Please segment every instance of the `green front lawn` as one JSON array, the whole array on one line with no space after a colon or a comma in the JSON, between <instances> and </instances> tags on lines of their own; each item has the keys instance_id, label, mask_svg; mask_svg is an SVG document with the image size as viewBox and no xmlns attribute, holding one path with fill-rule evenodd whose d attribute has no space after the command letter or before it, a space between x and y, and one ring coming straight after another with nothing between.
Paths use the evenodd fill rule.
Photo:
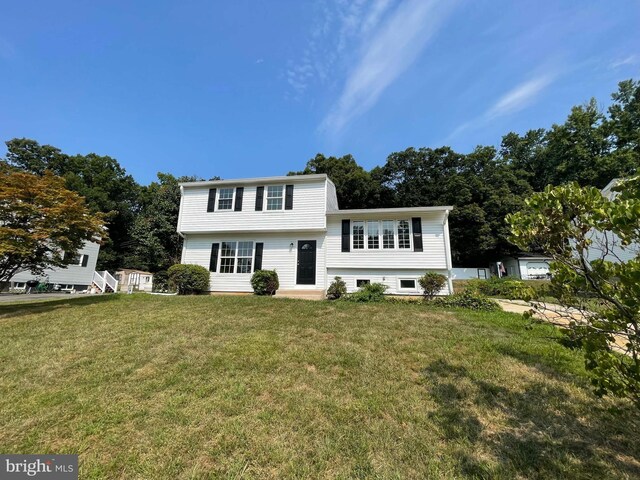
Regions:
<instances>
[{"instance_id":1,"label":"green front lawn","mask_svg":"<svg viewBox=\"0 0 640 480\"><path fill-rule=\"evenodd\" d=\"M80 453L81 478L446 478L640 478L640 413L624 403L596 399L591 395L580 357L560 346L554 328L541 324L525 330L525 321L513 314L436 311L414 304L365 305L249 297L172 297L120 295L57 300L36 305L0 306L0 451L7 453Z\"/></svg>"}]
</instances>

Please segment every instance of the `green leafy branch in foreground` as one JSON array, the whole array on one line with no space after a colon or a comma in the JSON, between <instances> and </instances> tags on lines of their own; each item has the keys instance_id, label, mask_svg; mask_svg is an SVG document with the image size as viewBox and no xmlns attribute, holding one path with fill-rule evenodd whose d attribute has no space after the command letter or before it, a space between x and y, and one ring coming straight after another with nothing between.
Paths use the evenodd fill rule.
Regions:
<instances>
[{"instance_id":1,"label":"green leafy branch in foreground","mask_svg":"<svg viewBox=\"0 0 640 480\"><path fill-rule=\"evenodd\" d=\"M506 218L512 229L512 241L521 248L541 250L553 258L551 287L553 294L567 310L552 320L562 324L573 345L583 347L587 368L592 376L592 382L598 395L611 394L630 399L640 406L640 175L620 182L609 199L596 188L582 188L576 183L555 187L550 186L528 199L523 210ZM597 300L600 308L569 308L591 299Z\"/></svg>"}]
</instances>

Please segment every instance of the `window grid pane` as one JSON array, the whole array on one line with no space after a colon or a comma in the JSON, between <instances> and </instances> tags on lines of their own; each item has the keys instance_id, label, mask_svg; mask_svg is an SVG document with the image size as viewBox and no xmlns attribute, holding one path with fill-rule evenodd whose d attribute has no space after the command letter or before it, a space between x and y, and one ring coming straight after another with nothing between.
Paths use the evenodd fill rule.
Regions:
<instances>
[{"instance_id":1,"label":"window grid pane","mask_svg":"<svg viewBox=\"0 0 640 480\"><path fill-rule=\"evenodd\" d=\"M394 230L394 221L382 221L383 235L383 249L395 249Z\"/></svg>"},{"instance_id":2,"label":"window grid pane","mask_svg":"<svg viewBox=\"0 0 640 480\"><path fill-rule=\"evenodd\" d=\"M398 221L398 245L400 249L410 249L410 239L409 222L405 220Z\"/></svg>"},{"instance_id":3,"label":"window grid pane","mask_svg":"<svg viewBox=\"0 0 640 480\"><path fill-rule=\"evenodd\" d=\"M236 246L236 242L222 242L221 255L221 257L231 257L235 256Z\"/></svg>"},{"instance_id":4,"label":"window grid pane","mask_svg":"<svg viewBox=\"0 0 640 480\"><path fill-rule=\"evenodd\" d=\"M367 239L369 249L379 249L379 222L375 221L376 222L367 222L367 235L368 241Z\"/></svg>"},{"instance_id":5,"label":"window grid pane","mask_svg":"<svg viewBox=\"0 0 640 480\"><path fill-rule=\"evenodd\" d=\"M282 210L282 206L283 202L282 198L267 198L267 210Z\"/></svg>"},{"instance_id":6,"label":"window grid pane","mask_svg":"<svg viewBox=\"0 0 640 480\"><path fill-rule=\"evenodd\" d=\"M233 192L233 188L224 188L220 189L218 199L218 210L230 210L232 207Z\"/></svg>"},{"instance_id":7,"label":"window grid pane","mask_svg":"<svg viewBox=\"0 0 640 480\"><path fill-rule=\"evenodd\" d=\"M251 273L252 262L252 258L238 258L237 273Z\"/></svg>"},{"instance_id":8,"label":"window grid pane","mask_svg":"<svg viewBox=\"0 0 640 480\"><path fill-rule=\"evenodd\" d=\"M364 249L364 222L359 221L357 222L353 222L352 226L353 238L353 249Z\"/></svg>"},{"instance_id":9,"label":"window grid pane","mask_svg":"<svg viewBox=\"0 0 640 480\"><path fill-rule=\"evenodd\" d=\"M235 258L222 258L221 261L220 273L233 273L234 270Z\"/></svg>"},{"instance_id":10,"label":"window grid pane","mask_svg":"<svg viewBox=\"0 0 640 480\"><path fill-rule=\"evenodd\" d=\"M238 242L238 257L252 257L253 253L253 242Z\"/></svg>"}]
</instances>

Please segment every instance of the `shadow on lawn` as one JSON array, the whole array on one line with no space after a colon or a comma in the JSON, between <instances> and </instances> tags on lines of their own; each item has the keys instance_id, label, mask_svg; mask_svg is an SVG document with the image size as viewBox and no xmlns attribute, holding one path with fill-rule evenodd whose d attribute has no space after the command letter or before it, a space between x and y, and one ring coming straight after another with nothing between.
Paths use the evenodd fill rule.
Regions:
<instances>
[{"instance_id":1,"label":"shadow on lawn","mask_svg":"<svg viewBox=\"0 0 640 480\"><path fill-rule=\"evenodd\" d=\"M34 302L24 302L5 305L0 304L0 318L7 318L20 315L45 313L51 311L61 308L65 308L71 306L83 306L109 302L115 300L117 296L116 294L110 294L106 295L89 295L85 297L72 297L56 299L40 299L34 298Z\"/></svg>"},{"instance_id":2,"label":"shadow on lawn","mask_svg":"<svg viewBox=\"0 0 640 480\"><path fill-rule=\"evenodd\" d=\"M424 371L430 395L437 405L430 416L454 450L460 475L481 478L511 478L518 476L529 478L565 478L569 476L583 478L606 478L612 475L606 464L629 478L640 478L640 464L637 457L636 439L629 422L636 423L637 413L633 407L615 413L598 406L576 399L565 389L550 382L531 382L524 391L513 391L501 386L474 378L464 367L452 365L443 359L430 364ZM486 451L498 460L499 466L481 460ZM492 417L505 426L493 427Z\"/></svg>"}]
</instances>

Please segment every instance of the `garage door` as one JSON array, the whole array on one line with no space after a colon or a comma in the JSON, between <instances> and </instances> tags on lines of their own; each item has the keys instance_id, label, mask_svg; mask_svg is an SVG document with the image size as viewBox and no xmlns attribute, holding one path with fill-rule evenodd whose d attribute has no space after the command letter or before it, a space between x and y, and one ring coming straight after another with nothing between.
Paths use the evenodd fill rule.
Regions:
<instances>
[{"instance_id":1,"label":"garage door","mask_svg":"<svg viewBox=\"0 0 640 480\"><path fill-rule=\"evenodd\" d=\"M527 274L529 278L546 278L549 272L549 265L545 262L527 262Z\"/></svg>"}]
</instances>

